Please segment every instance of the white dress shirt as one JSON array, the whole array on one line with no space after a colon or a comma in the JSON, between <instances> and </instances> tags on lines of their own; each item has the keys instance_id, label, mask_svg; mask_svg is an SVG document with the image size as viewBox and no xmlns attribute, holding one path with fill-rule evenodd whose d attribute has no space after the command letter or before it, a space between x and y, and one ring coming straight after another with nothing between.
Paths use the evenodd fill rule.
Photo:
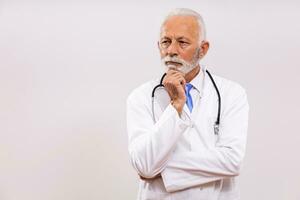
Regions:
<instances>
[{"instance_id":1,"label":"white dress shirt","mask_svg":"<svg viewBox=\"0 0 300 200\"><path fill-rule=\"evenodd\" d=\"M151 93L154 87L158 84L160 79L150 81L135 89L129 96L127 100L127 122L130 162L141 178L139 184L138 200L152 199L181 200L185 199L192 200L236 200L240 199L238 184L238 177L245 152L247 133L249 107L245 90L237 83L212 74L221 95L221 110L219 134L214 135L214 124L217 118L218 106L218 96L210 78L205 72L206 67L201 65L201 70L195 78L190 82L193 86L190 92L193 100L193 109L191 113L185 103L181 117L171 103L167 92L162 86L155 91L154 108L155 122L152 116L152 110Z\"/></svg>"}]
</instances>

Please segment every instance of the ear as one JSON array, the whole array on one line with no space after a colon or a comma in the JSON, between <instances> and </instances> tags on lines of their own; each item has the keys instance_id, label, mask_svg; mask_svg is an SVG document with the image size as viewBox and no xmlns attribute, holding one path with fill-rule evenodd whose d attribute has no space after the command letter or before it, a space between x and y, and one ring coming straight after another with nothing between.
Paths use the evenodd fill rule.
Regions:
<instances>
[{"instance_id":1,"label":"ear","mask_svg":"<svg viewBox=\"0 0 300 200\"><path fill-rule=\"evenodd\" d=\"M159 52L160 56L162 57L163 52L162 51L159 40L157 43L157 45Z\"/></svg>"},{"instance_id":2,"label":"ear","mask_svg":"<svg viewBox=\"0 0 300 200\"><path fill-rule=\"evenodd\" d=\"M201 51L199 56L201 60L204 56L205 56L209 48L209 42L207 41L203 41L200 46Z\"/></svg>"}]
</instances>

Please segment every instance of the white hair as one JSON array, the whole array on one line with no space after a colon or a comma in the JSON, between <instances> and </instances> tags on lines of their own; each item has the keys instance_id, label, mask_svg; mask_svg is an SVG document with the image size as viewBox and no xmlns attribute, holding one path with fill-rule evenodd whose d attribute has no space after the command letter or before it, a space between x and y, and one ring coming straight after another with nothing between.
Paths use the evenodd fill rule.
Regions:
<instances>
[{"instance_id":1,"label":"white hair","mask_svg":"<svg viewBox=\"0 0 300 200\"><path fill-rule=\"evenodd\" d=\"M205 26L204 21L201 15L195 11L187 8L179 8L172 10L167 16L164 20L162 24L163 25L170 17L175 16L191 16L195 17L198 23L199 31L198 30L199 36L199 42L206 40L206 30Z\"/></svg>"}]
</instances>

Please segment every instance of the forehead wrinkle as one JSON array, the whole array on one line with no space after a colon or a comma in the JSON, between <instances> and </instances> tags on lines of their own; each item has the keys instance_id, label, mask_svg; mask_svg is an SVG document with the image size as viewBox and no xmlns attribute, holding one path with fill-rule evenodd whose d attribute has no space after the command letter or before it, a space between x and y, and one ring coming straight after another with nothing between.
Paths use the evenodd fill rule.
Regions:
<instances>
[{"instance_id":1,"label":"forehead wrinkle","mask_svg":"<svg viewBox=\"0 0 300 200\"><path fill-rule=\"evenodd\" d=\"M162 27L161 36L171 36L176 38L177 37L184 36L185 38L194 39L198 39L199 33L198 34L199 29L198 27L198 23L195 17L191 16L173 16L166 20Z\"/></svg>"}]
</instances>

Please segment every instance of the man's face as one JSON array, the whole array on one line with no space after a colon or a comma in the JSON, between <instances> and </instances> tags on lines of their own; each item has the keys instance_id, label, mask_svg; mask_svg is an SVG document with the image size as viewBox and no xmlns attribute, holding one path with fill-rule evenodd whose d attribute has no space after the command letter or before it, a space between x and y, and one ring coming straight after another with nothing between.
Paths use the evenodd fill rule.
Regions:
<instances>
[{"instance_id":1,"label":"man's face","mask_svg":"<svg viewBox=\"0 0 300 200\"><path fill-rule=\"evenodd\" d=\"M160 37L159 46L160 53L162 60L163 64L168 68L175 68L182 72L186 74L187 73L197 66L199 59L199 54L201 49L199 43L199 29L197 21L195 17L191 16L172 16L163 24Z\"/></svg>"}]
</instances>

